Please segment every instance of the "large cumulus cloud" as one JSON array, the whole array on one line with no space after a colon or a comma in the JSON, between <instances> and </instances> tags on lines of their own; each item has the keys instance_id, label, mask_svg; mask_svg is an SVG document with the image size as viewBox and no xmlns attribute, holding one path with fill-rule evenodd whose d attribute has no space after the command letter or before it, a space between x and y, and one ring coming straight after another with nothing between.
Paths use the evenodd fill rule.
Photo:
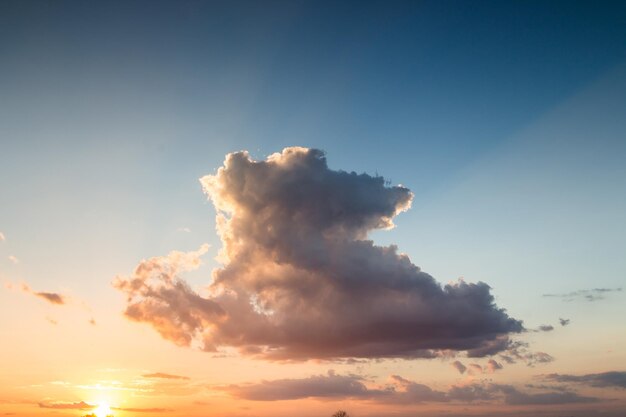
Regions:
<instances>
[{"instance_id":1,"label":"large cumulus cloud","mask_svg":"<svg viewBox=\"0 0 626 417\"><path fill-rule=\"evenodd\" d=\"M217 173L201 178L202 186L217 210L217 229L223 245L219 258L224 266L214 271L207 298L195 294L178 275L178 269L163 267L172 260L167 257L144 262L161 265L156 269L141 267L131 277L117 277L116 286L128 294L130 302L127 314L133 319L150 323L165 337L183 345L199 342L208 351L222 346L236 347L240 352L269 359L430 357L443 350L466 351L472 356L492 355L509 348L509 334L523 330L521 322L509 317L503 309L496 307L488 284L459 282L443 286L413 263L394 246L377 246L366 237L371 230L393 227L393 217L411 207L412 193L403 186L387 186L383 178L328 169L324 154L316 149L288 148L261 161L255 161L245 152L230 153Z\"/></svg>"}]
</instances>

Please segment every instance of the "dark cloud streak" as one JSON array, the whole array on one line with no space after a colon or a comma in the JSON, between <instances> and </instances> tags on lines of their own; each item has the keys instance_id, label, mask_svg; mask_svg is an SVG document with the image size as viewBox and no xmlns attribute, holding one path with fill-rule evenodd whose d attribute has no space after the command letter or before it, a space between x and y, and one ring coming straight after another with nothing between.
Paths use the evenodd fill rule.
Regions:
<instances>
[{"instance_id":1,"label":"dark cloud streak","mask_svg":"<svg viewBox=\"0 0 626 417\"><path fill-rule=\"evenodd\" d=\"M366 385L367 381L363 377L356 375L338 375L331 371L326 375L318 375L300 379L283 379L243 385L232 385L212 388L224 392L239 399L254 401L270 401L293 400L309 398L326 399L348 399L368 401L379 403L409 405L413 404L459 402L463 403L484 402L503 402L510 405L557 405L599 402L599 398L582 396L572 391L560 389L552 389L539 392L524 392L511 385L476 383L461 385L454 385L446 391L435 390L426 385L411 381L396 375L391 376L387 385L371 388Z\"/></svg>"},{"instance_id":2,"label":"dark cloud streak","mask_svg":"<svg viewBox=\"0 0 626 417\"><path fill-rule=\"evenodd\" d=\"M539 331L544 332L549 332L554 330L554 327L551 325L540 325L538 329Z\"/></svg>"},{"instance_id":3,"label":"dark cloud streak","mask_svg":"<svg viewBox=\"0 0 626 417\"><path fill-rule=\"evenodd\" d=\"M57 293L43 292L33 292L33 296L34 295L43 299L53 304L61 305L65 304L65 300L63 296Z\"/></svg>"},{"instance_id":4,"label":"dark cloud streak","mask_svg":"<svg viewBox=\"0 0 626 417\"><path fill-rule=\"evenodd\" d=\"M541 376L546 380L563 383L576 383L601 388L617 388L626 389L626 371L610 371L608 372L582 375L560 374L555 373Z\"/></svg>"},{"instance_id":5,"label":"dark cloud streak","mask_svg":"<svg viewBox=\"0 0 626 417\"><path fill-rule=\"evenodd\" d=\"M543 297L559 298L566 302L570 302L576 300L585 300L591 302L605 299L607 294L617 292L621 292L623 288L596 288L583 290L579 290L566 293L553 293L543 294Z\"/></svg>"}]
</instances>

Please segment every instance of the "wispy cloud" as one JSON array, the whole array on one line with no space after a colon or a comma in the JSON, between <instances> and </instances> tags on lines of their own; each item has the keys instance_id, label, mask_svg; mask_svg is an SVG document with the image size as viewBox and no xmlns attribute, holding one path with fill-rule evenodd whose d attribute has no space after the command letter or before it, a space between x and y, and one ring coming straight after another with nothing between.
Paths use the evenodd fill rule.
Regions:
<instances>
[{"instance_id":1,"label":"wispy cloud","mask_svg":"<svg viewBox=\"0 0 626 417\"><path fill-rule=\"evenodd\" d=\"M19 285L15 285L11 283L4 284L7 289L19 289L25 293L33 295L46 301L52 304L59 305L65 305L67 300L66 297L59 293L49 292L41 292L35 291L27 284L23 283Z\"/></svg>"},{"instance_id":2,"label":"wispy cloud","mask_svg":"<svg viewBox=\"0 0 626 417\"><path fill-rule=\"evenodd\" d=\"M566 404L589 403L599 402L601 399L594 397L583 396L571 391L557 391L534 393L523 392L514 387L506 385L496 385L497 389L504 393L505 397L505 403L511 405L561 405Z\"/></svg>"},{"instance_id":3,"label":"wispy cloud","mask_svg":"<svg viewBox=\"0 0 626 417\"><path fill-rule=\"evenodd\" d=\"M249 384L213 387L213 389L226 392L239 399L255 401L271 401L292 400L308 398L329 399L352 399L400 405L407 405L425 403L440 403L455 402L466 403L481 402L504 403L512 405L542 405L587 403L601 401L597 398L582 396L570 390L534 390L530 392L522 391L513 386L489 383L474 383L451 386L448 390L437 390L425 385L409 380L397 375L390 376L387 385L372 386L364 377L357 375L340 375L331 371L325 375L317 375L300 379L282 379Z\"/></svg>"},{"instance_id":4,"label":"wispy cloud","mask_svg":"<svg viewBox=\"0 0 626 417\"><path fill-rule=\"evenodd\" d=\"M0 242L6 241L6 239L5 235L1 232L0 233Z\"/></svg>"},{"instance_id":5,"label":"wispy cloud","mask_svg":"<svg viewBox=\"0 0 626 417\"><path fill-rule=\"evenodd\" d=\"M111 407L111 410L116 411L121 411L133 413L159 413L175 411L173 409L163 408L131 408L115 407Z\"/></svg>"},{"instance_id":6,"label":"wispy cloud","mask_svg":"<svg viewBox=\"0 0 626 417\"><path fill-rule=\"evenodd\" d=\"M190 378L183 376L177 375L158 372L154 373L150 373L141 375L144 378L156 378L165 379L184 380L189 380Z\"/></svg>"},{"instance_id":7,"label":"wispy cloud","mask_svg":"<svg viewBox=\"0 0 626 417\"><path fill-rule=\"evenodd\" d=\"M565 326L569 325L571 320L569 319L567 319L559 318L559 322L561 326Z\"/></svg>"},{"instance_id":8,"label":"wispy cloud","mask_svg":"<svg viewBox=\"0 0 626 417\"><path fill-rule=\"evenodd\" d=\"M485 370L489 373L493 373L504 368L502 364L493 359L489 359L485 368Z\"/></svg>"},{"instance_id":9,"label":"wispy cloud","mask_svg":"<svg viewBox=\"0 0 626 417\"><path fill-rule=\"evenodd\" d=\"M519 361L523 362L528 366L532 367L538 364L545 364L555 361L554 357L547 353L539 351L530 351L528 343L517 340L510 343L505 351L499 355L501 359L510 364L515 363Z\"/></svg>"},{"instance_id":10,"label":"wispy cloud","mask_svg":"<svg viewBox=\"0 0 626 417\"><path fill-rule=\"evenodd\" d=\"M174 411L173 409L163 408L144 408L128 407L130 408L122 407L110 407L111 411L119 411L133 413L161 413ZM83 415L83 417L99 417L95 413L92 413ZM94 405L90 410L92 410L96 408Z\"/></svg>"},{"instance_id":11,"label":"wispy cloud","mask_svg":"<svg viewBox=\"0 0 626 417\"><path fill-rule=\"evenodd\" d=\"M509 334L523 331L522 324L497 307L488 284L460 282L443 286L413 263L394 246L382 247L365 238L373 230L393 227L393 218L410 207L413 194L403 186L388 187L382 177L330 170L322 152L314 149L288 148L261 161L253 161L246 152L230 153L217 173L201 178L201 184L218 211L217 222L223 245L220 255L223 267L215 271L208 297L202 297L190 288L178 274L197 266L202 251L185 254L178 252L141 262L132 275L115 279L114 286L128 296L127 317L153 326L163 337L180 345L198 344L209 352L223 346L237 348L243 354L274 360L333 359L341 358L435 357L440 350L466 351L477 358L506 350ZM191 268L184 260L193 260Z\"/></svg>"},{"instance_id":12,"label":"wispy cloud","mask_svg":"<svg viewBox=\"0 0 626 417\"><path fill-rule=\"evenodd\" d=\"M476 375L486 373L493 373L504 368L500 363L493 359L489 359L485 365L481 365L476 363L472 363L466 366L461 362L457 360L451 363L451 366L457 370L460 374L464 374L466 372L470 375Z\"/></svg>"},{"instance_id":13,"label":"wispy cloud","mask_svg":"<svg viewBox=\"0 0 626 417\"><path fill-rule=\"evenodd\" d=\"M127 386L115 381L110 381L108 382L100 382L93 384L86 384L76 385L76 389L77 388L84 390L107 391L123 391L134 392L149 393L155 390L151 388L143 388L139 387Z\"/></svg>"},{"instance_id":14,"label":"wispy cloud","mask_svg":"<svg viewBox=\"0 0 626 417\"><path fill-rule=\"evenodd\" d=\"M370 389L365 386L363 377L355 375L342 376L331 371L326 375L318 375L300 379L284 379L269 381L263 381L257 384L235 385L230 385L222 387L214 387L214 389L225 391L237 398L256 401L266 401L289 400L314 397L319 398L368 398L384 394L384 391Z\"/></svg>"},{"instance_id":15,"label":"wispy cloud","mask_svg":"<svg viewBox=\"0 0 626 417\"><path fill-rule=\"evenodd\" d=\"M98 406L88 404L83 401L78 402L42 402L38 403L40 408L53 409L63 409L84 410L93 410Z\"/></svg>"},{"instance_id":16,"label":"wispy cloud","mask_svg":"<svg viewBox=\"0 0 626 417\"><path fill-rule=\"evenodd\" d=\"M543 297L550 297L557 298L561 299L566 302L569 302L577 300L596 301L605 299L609 293L619 292L623 291L621 287L619 288L599 288L579 290L566 293L553 293L543 294Z\"/></svg>"},{"instance_id":17,"label":"wispy cloud","mask_svg":"<svg viewBox=\"0 0 626 417\"><path fill-rule=\"evenodd\" d=\"M10 255L6 258L10 261L15 264L18 264L20 262L18 258L17 257L13 255Z\"/></svg>"},{"instance_id":18,"label":"wispy cloud","mask_svg":"<svg viewBox=\"0 0 626 417\"><path fill-rule=\"evenodd\" d=\"M554 373L541 376L543 379L556 382L565 383L574 383L586 385L593 387L604 388L617 388L626 389L626 371L609 371L611 372L598 373L581 375L561 374Z\"/></svg>"}]
</instances>

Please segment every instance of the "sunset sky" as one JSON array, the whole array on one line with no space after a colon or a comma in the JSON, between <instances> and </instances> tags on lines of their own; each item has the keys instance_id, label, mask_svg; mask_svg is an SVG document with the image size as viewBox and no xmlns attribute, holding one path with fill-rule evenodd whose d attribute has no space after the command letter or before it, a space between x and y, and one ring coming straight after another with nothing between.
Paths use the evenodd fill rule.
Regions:
<instances>
[{"instance_id":1,"label":"sunset sky","mask_svg":"<svg viewBox=\"0 0 626 417\"><path fill-rule=\"evenodd\" d=\"M626 6L625 2L445 1L324 2L320 1L0 1L0 416L326 417L343 408L352 417L433 417L454 416L623 417L626 413Z\"/></svg>"}]
</instances>

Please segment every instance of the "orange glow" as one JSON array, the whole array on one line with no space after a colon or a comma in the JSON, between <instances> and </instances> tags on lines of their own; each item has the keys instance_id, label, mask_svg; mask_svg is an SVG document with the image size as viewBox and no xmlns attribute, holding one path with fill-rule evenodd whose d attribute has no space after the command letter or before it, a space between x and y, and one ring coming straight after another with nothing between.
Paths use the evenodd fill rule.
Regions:
<instances>
[{"instance_id":1,"label":"orange glow","mask_svg":"<svg viewBox=\"0 0 626 417\"><path fill-rule=\"evenodd\" d=\"M96 409L94 409L93 413L98 417L106 417L111 415L112 414L110 406L105 402L101 402Z\"/></svg>"}]
</instances>

